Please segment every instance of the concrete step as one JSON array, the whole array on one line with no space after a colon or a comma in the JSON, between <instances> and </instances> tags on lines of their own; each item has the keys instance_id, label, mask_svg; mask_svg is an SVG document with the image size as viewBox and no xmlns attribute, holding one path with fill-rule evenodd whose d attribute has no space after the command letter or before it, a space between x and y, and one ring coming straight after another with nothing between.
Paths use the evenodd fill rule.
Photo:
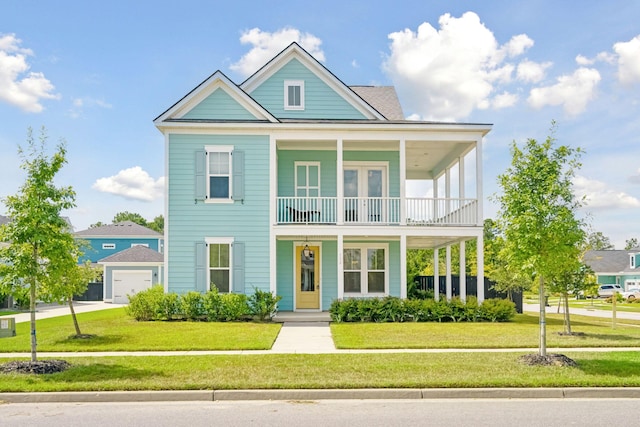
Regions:
<instances>
[{"instance_id":1,"label":"concrete step","mask_svg":"<svg viewBox=\"0 0 640 427\"><path fill-rule=\"evenodd\" d=\"M330 316L328 312L278 312L276 316L273 319L274 322L282 323L287 322L330 322Z\"/></svg>"}]
</instances>

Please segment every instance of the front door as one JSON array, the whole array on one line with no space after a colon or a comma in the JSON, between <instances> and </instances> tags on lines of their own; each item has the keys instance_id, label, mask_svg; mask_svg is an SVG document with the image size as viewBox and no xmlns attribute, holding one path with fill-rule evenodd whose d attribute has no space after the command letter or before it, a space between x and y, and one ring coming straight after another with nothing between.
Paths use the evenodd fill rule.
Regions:
<instances>
[{"instance_id":1,"label":"front door","mask_svg":"<svg viewBox=\"0 0 640 427\"><path fill-rule=\"evenodd\" d=\"M296 258L296 278L295 282L296 290L296 309L320 309L319 274L319 270L320 246L303 246L296 246L295 254Z\"/></svg>"}]
</instances>

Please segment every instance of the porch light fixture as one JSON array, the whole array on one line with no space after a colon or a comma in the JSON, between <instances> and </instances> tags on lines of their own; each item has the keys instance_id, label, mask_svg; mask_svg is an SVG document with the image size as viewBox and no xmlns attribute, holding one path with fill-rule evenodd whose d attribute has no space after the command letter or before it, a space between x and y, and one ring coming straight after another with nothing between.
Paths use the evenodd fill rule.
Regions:
<instances>
[{"instance_id":1,"label":"porch light fixture","mask_svg":"<svg viewBox=\"0 0 640 427\"><path fill-rule=\"evenodd\" d=\"M307 258L311 257L310 256L310 249L308 245L306 243L305 246L303 249L303 255Z\"/></svg>"}]
</instances>

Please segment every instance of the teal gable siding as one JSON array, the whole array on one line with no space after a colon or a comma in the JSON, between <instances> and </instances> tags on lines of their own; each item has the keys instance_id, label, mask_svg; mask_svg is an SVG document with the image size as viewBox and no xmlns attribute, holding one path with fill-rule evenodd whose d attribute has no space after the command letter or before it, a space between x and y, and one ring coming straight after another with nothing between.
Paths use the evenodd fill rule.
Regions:
<instances>
[{"instance_id":1,"label":"teal gable siding","mask_svg":"<svg viewBox=\"0 0 640 427\"><path fill-rule=\"evenodd\" d=\"M367 118L346 101L300 62L296 59L293 59L285 65L268 79L250 93L253 98L277 118L318 119L363 119ZM285 80L304 80L304 110L284 110L284 84Z\"/></svg>"},{"instance_id":2,"label":"teal gable siding","mask_svg":"<svg viewBox=\"0 0 640 427\"><path fill-rule=\"evenodd\" d=\"M88 260L92 262L96 262L102 259L127 249L131 248L133 244L143 244L156 251L161 252L160 244L158 238L119 238L115 237L109 238L91 238L83 237L82 240L88 243L89 247L84 248L84 254L78 261L82 263ZM115 249L103 249L103 244L115 244Z\"/></svg>"},{"instance_id":3,"label":"teal gable siding","mask_svg":"<svg viewBox=\"0 0 640 427\"><path fill-rule=\"evenodd\" d=\"M401 281L400 266L400 242L396 241L390 241L389 244L389 293L390 296L400 297L401 290L401 286L400 279Z\"/></svg>"},{"instance_id":4,"label":"teal gable siding","mask_svg":"<svg viewBox=\"0 0 640 427\"><path fill-rule=\"evenodd\" d=\"M269 292L269 136L251 135L200 135L170 134L168 141L168 184L169 188L168 207L168 285L171 292L182 293L196 289L196 243L202 243L207 238L231 238L244 244L245 275L245 293L252 295L254 288ZM195 153L210 145L233 145L234 149L244 152L244 200L231 203L206 203L195 198Z\"/></svg>"},{"instance_id":5,"label":"teal gable siding","mask_svg":"<svg viewBox=\"0 0 640 427\"><path fill-rule=\"evenodd\" d=\"M601 284L614 284L618 283L617 278L616 276L612 275L597 275L597 282Z\"/></svg>"},{"instance_id":6,"label":"teal gable siding","mask_svg":"<svg viewBox=\"0 0 640 427\"><path fill-rule=\"evenodd\" d=\"M337 195L336 174L336 169L337 155L335 151L305 150L300 151L286 150L278 151L278 195L282 197L291 197L295 196L295 162L320 162L320 170L321 180L320 184L322 197L334 197Z\"/></svg>"},{"instance_id":7,"label":"teal gable siding","mask_svg":"<svg viewBox=\"0 0 640 427\"><path fill-rule=\"evenodd\" d=\"M322 311L328 311L332 303L337 297L337 286L338 282L337 271L337 242L336 240L322 242L322 253L321 255L322 269L321 283L322 287Z\"/></svg>"},{"instance_id":8,"label":"teal gable siding","mask_svg":"<svg viewBox=\"0 0 640 427\"><path fill-rule=\"evenodd\" d=\"M225 91L222 89L217 89L182 117L188 119L246 120L255 120L256 118Z\"/></svg>"}]
</instances>

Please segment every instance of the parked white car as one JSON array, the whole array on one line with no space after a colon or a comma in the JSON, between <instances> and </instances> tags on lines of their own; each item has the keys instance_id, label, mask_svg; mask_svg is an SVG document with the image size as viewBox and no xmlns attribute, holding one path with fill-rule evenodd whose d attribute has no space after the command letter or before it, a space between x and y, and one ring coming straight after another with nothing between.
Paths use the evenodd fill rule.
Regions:
<instances>
[{"instance_id":1,"label":"parked white car","mask_svg":"<svg viewBox=\"0 0 640 427\"><path fill-rule=\"evenodd\" d=\"M632 287L628 289L628 290L621 293L624 298L631 301L631 300L640 299L640 288L636 287Z\"/></svg>"},{"instance_id":2,"label":"parked white car","mask_svg":"<svg viewBox=\"0 0 640 427\"><path fill-rule=\"evenodd\" d=\"M613 296L614 292L621 293L623 292L623 288L620 285L616 284L610 284L606 285L601 285L599 286L597 294L599 298L605 297L609 297Z\"/></svg>"}]
</instances>

